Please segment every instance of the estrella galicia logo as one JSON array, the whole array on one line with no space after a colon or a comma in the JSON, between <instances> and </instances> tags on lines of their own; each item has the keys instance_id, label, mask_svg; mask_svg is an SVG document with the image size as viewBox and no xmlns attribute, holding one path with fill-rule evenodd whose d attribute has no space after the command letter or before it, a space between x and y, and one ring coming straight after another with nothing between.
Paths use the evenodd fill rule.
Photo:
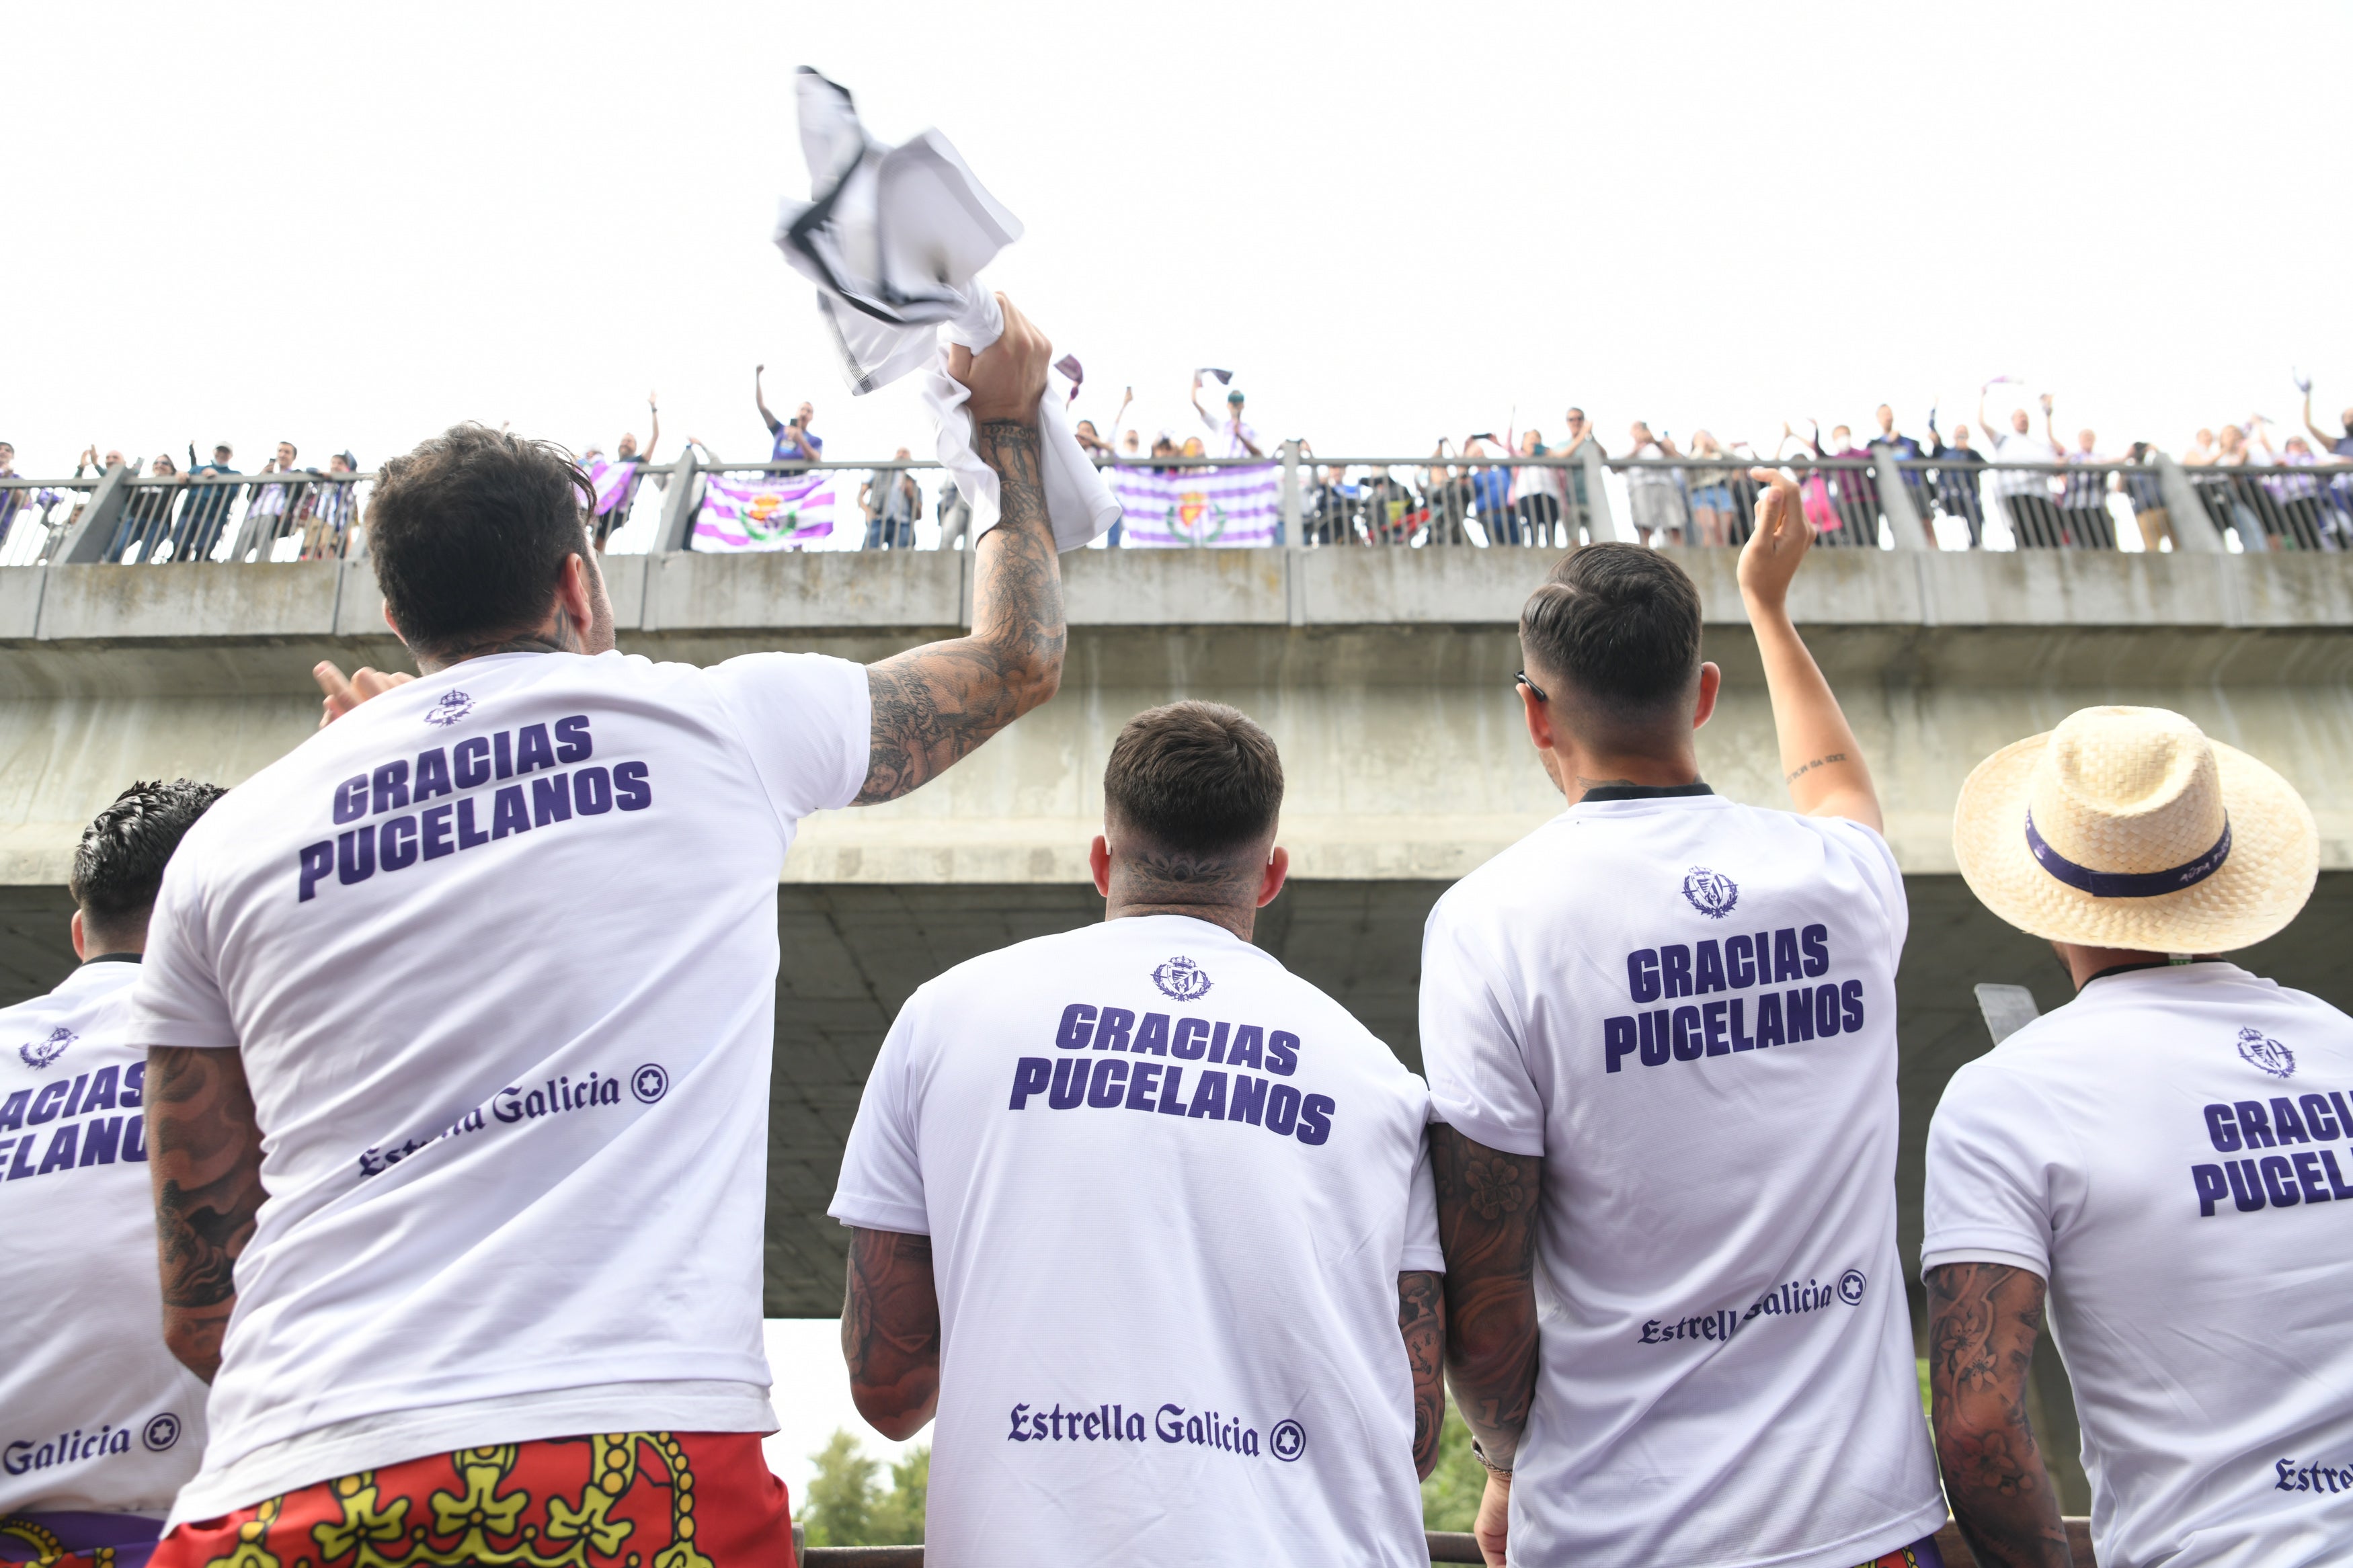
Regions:
<instances>
[{"instance_id":1,"label":"estrella galicia logo","mask_svg":"<svg viewBox=\"0 0 2353 1568\"><path fill-rule=\"evenodd\" d=\"M1274 1458L1286 1462L1294 1462L1303 1457L1306 1444L1306 1436L1303 1426L1297 1420L1286 1418L1274 1426L1269 1435L1269 1447Z\"/></svg>"},{"instance_id":2,"label":"estrella galicia logo","mask_svg":"<svg viewBox=\"0 0 2353 1568\"><path fill-rule=\"evenodd\" d=\"M424 717L428 724L445 728L455 724L466 718L474 709L473 700L461 690L452 689L442 696Z\"/></svg>"},{"instance_id":3,"label":"estrella galicia logo","mask_svg":"<svg viewBox=\"0 0 2353 1568\"><path fill-rule=\"evenodd\" d=\"M178 1441L182 1432L181 1420L175 1414L165 1412L153 1416L146 1423L142 1434L142 1444L152 1452L161 1453L171 1449Z\"/></svg>"},{"instance_id":4,"label":"estrella galicia logo","mask_svg":"<svg viewBox=\"0 0 2353 1568\"><path fill-rule=\"evenodd\" d=\"M1683 881L1682 892L1694 909L1712 918L1720 920L1728 916L1737 905L1738 890L1736 884L1729 877L1704 868L1692 868Z\"/></svg>"},{"instance_id":5,"label":"estrella galicia logo","mask_svg":"<svg viewBox=\"0 0 2353 1568\"><path fill-rule=\"evenodd\" d=\"M1850 1268L1841 1275L1837 1283L1837 1292L1841 1300L1851 1306L1859 1304L1865 1292L1868 1279L1859 1269Z\"/></svg>"},{"instance_id":6,"label":"estrella galicia logo","mask_svg":"<svg viewBox=\"0 0 2353 1568\"><path fill-rule=\"evenodd\" d=\"M1179 955L1166 962L1152 972L1153 981L1164 994L1177 1001L1189 1002L1204 997L1213 987L1210 979L1196 961Z\"/></svg>"},{"instance_id":7,"label":"estrella galicia logo","mask_svg":"<svg viewBox=\"0 0 2353 1568\"><path fill-rule=\"evenodd\" d=\"M669 1084L666 1070L658 1064L648 1063L639 1067L630 1078L631 1093L640 1101L649 1105L658 1102L665 1096Z\"/></svg>"},{"instance_id":8,"label":"estrella galicia logo","mask_svg":"<svg viewBox=\"0 0 2353 1568\"><path fill-rule=\"evenodd\" d=\"M2290 1078L2295 1070L2295 1058L2291 1049L2279 1041L2265 1037L2260 1029L2242 1026L2237 1035L2237 1050L2242 1058L2266 1074L2284 1079Z\"/></svg>"},{"instance_id":9,"label":"estrella galicia logo","mask_svg":"<svg viewBox=\"0 0 2353 1568\"><path fill-rule=\"evenodd\" d=\"M44 1040L21 1044L19 1049L20 1058L34 1069L45 1069L79 1038L72 1031L60 1026L53 1029Z\"/></svg>"}]
</instances>

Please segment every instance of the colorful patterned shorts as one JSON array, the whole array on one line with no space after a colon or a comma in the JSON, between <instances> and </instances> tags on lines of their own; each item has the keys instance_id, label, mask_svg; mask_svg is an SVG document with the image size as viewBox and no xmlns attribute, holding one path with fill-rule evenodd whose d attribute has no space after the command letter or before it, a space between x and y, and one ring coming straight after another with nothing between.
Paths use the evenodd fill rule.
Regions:
<instances>
[{"instance_id":1,"label":"colorful patterned shorts","mask_svg":"<svg viewBox=\"0 0 2353 1568\"><path fill-rule=\"evenodd\" d=\"M1933 1537L1924 1539L1910 1547L1895 1550L1873 1560L1859 1568L1946 1568L1941 1552Z\"/></svg>"},{"instance_id":2,"label":"colorful patterned shorts","mask_svg":"<svg viewBox=\"0 0 2353 1568\"><path fill-rule=\"evenodd\" d=\"M443 1568L486 1563L506 1568L794 1568L787 1489L766 1468L757 1435L639 1433L563 1438L460 1450L310 1486L217 1518L180 1525L155 1548L153 1568Z\"/></svg>"},{"instance_id":3,"label":"colorful patterned shorts","mask_svg":"<svg viewBox=\"0 0 2353 1568\"><path fill-rule=\"evenodd\" d=\"M43 1568L143 1568L154 1549L160 1521L144 1516L69 1511L37 1511L26 1514L0 1515L0 1563L32 1563Z\"/></svg>"}]
</instances>

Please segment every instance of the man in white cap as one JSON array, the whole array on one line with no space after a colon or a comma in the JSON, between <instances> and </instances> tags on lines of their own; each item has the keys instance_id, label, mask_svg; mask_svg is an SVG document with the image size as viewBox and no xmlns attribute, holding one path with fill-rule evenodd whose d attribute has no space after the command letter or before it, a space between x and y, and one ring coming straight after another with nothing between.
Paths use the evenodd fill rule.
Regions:
<instances>
[{"instance_id":1,"label":"man in white cap","mask_svg":"<svg viewBox=\"0 0 2353 1568\"><path fill-rule=\"evenodd\" d=\"M1954 831L1959 868L1980 901L2011 925L2051 941L2079 989L2077 998L2011 1036L1953 1078L1929 1131L1922 1268L1929 1298L1934 1420L1949 1502L1981 1563L2067 1565L2054 1492L2024 1415L2024 1384L2048 1295L2053 1337L2073 1382L2093 1496L2093 1542L2103 1565L2341 1563L2353 1535L2353 1351L2344 1329L2353 1278L2353 1020L2317 998L2284 988L2214 956L2263 941L2289 924L2314 889L2318 859L2316 824L2296 792L2274 771L2165 710L2105 706L2084 710L1988 758L1962 786Z\"/></svg>"}]
</instances>

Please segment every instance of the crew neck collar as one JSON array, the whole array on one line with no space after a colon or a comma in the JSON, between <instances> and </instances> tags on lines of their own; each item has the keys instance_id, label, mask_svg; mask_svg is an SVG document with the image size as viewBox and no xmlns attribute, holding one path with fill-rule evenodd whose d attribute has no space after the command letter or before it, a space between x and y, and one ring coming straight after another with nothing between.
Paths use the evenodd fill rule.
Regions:
<instances>
[{"instance_id":1,"label":"crew neck collar","mask_svg":"<svg viewBox=\"0 0 2353 1568\"><path fill-rule=\"evenodd\" d=\"M82 966L109 963L126 963L135 964L142 963L142 953L128 952L114 952L94 955L81 961Z\"/></svg>"},{"instance_id":2,"label":"crew neck collar","mask_svg":"<svg viewBox=\"0 0 2353 1568\"><path fill-rule=\"evenodd\" d=\"M1712 788L1703 781L1685 784L1657 786L1629 784L1604 784L1588 790L1578 801L1578 805L1625 801L1708 796L1715 795Z\"/></svg>"}]
</instances>

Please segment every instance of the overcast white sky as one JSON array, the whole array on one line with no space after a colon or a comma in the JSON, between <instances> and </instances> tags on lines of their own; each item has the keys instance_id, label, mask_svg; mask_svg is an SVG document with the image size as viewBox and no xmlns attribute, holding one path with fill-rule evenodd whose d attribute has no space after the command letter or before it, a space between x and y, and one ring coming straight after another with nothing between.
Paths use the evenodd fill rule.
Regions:
<instances>
[{"instance_id":1,"label":"overcast white sky","mask_svg":"<svg viewBox=\"0 0 2353 1568\"><path fill-rule=\"evenodd\" d=\"M811 397L830 454L862 458L929 442L910 384L851 400L824 347L809 294L769 244L777 196L807 192L792 122L791 68L810 62L850 87L881 136L941 127L1029 231L991 273L1089 372L1079 412L1105 418L1131 384L1143 426L1185 427L1190 368L1232 366L1261 430L1335 450L1409 452L1517 418L1553 436L1572 400L1588 407L1614 449L1630 416L1771 444L1784 417L1862 424L1883 396L1915 431L1941 396L1948 426L1998 373L2059 395L2063 426L2179 447L2199 423L2296 413L2291 367L2316 373L2323 416L2353 402L2353 318L2338 299L2352 235L2334 85L2353 42L2353 7L2314 4L2004 5L1178 5L607 4L22 6L10 16L2 179L12 215L0 429L29 475L65 471L86 441L141 453L228 439L249 471L283 436L312 460L348 444L366 465L463 417L607 448L661 391L664 455L691 432L733 458L765 457L750 372L765 361L774 405Z\"/></svg>"}]
</instances>

